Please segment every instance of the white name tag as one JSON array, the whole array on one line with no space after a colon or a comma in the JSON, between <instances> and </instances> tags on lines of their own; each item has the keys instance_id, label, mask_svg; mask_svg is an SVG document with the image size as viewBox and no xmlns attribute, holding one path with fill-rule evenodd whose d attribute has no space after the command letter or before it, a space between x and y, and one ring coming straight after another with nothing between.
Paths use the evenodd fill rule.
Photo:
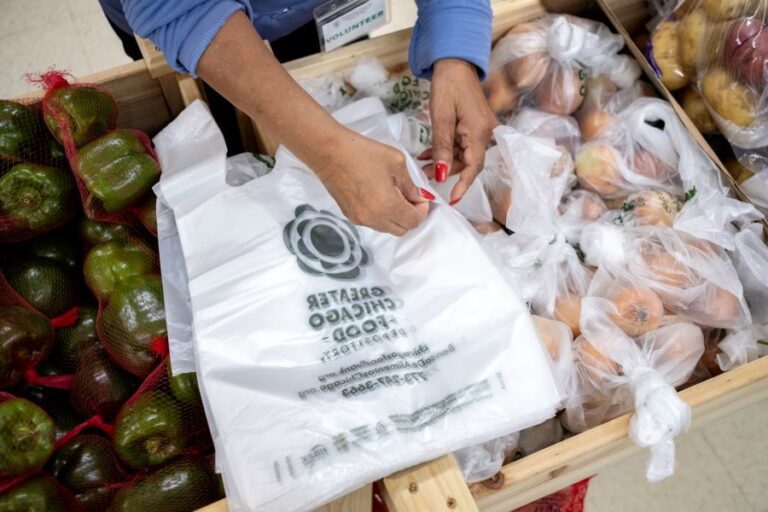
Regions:
<instances>
[{"instance_id":1,"label":"white name tag","mask_svg":"<svg viewBox=\"0 0 768 512\"><path fill-rule=\"evenodd\" d=\"M362 37L387 23L388 17L387 0L333 0L319 6L314 10L314 14L321 46L324 51L330 51Z\"/></svg>"}]
</instances>

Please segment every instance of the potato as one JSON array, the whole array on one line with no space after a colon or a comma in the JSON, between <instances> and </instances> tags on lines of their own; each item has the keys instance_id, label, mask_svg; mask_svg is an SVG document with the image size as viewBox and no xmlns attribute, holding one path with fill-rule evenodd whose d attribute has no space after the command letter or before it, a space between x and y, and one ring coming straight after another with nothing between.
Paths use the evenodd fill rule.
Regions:
<instances>
[{"instance_id":1,"label":"potato","mask_svg":"<svg viewBox=\"0 0 768 512\"><path fill-rule=\"evenodd\" d=\"M703 0L702 5L704 10L710 19L719 21L732 19L744 14L748 15L751 14L757 2L753 0Z\"/></svg>"},{"instance_id":2,"label":"potato","mask_svg":"<svg viewBox=\"0 0 768 512\"><path fill-rule=\"evenodd\" d=\"M699 131L705 134L714 134L719 132L718 128L710 113L708 106L702 97L693 89L689 87L683 91L681 102L683 108Z\"/></svg>"},{"instance_id":3,"label":"potato","mask_svg":"<svg viewBox=\"0 0 768 512\"><path fill-rule=\"evenodd\" d=\"M685 73L689 76L694 76L703 54L706 50L708 45L707 40L711 35L708 31L708 21L703 9L696 9L689 14L678 23L677 28L678 55L680 63Z\"/></svg>"},{"instance_id":4,"label":"potato","mask_svg":"<svg viewBox=\"0 0 768 512\"><path fill-rule=\"evenodd\" d=\"M584 83L586 76L586 71L555 66L551 66L547 75L536 88L534 93L536 105L542 110L559 115L571 115L577 110L583 101L585 92Z\"/></svg>"},{"instance_id":5,"label":"potato","mask_svg":"<svg viewBox=\"0 0 768 512\"><path fill-rule=\"evenodd\" d=\"M652 51L653 59L660 74L660 81L670 90L676 90L687 86L690 82L689 76L684 70L681 63L678 48L677 27L679 22L673 21L665 21L658 25L651 37Z\"/></svg>"},{"instance_id":6,"label":"potato","mask_svg":"<svg viewBox=\"0 0 768 512\"><path fill-rule=\"evenodd\" d=\"M725 62L730 72L741 81L761 91L766 81L765 65L768 60L768 28L759 20L755 18L744 18L736 21L731 24L726 36L724 52Z\"/></svg>"},{"instance_id":7,"label":"potato","mask_svg":"<svg viewBox=\"0 0 768 512\"><path fill-rule=\"evenodd\" d=\"M502 71L496 70L490 72L487 78L483 83L483 87L487 98L489 106L494 113L499 114L503 114L515 108L518 100L518 94L516 88L509 83L505 74Z\"/></svg>"},{"instance_id":8,"label":"potato","mask_svg":"<svg viewBox=\"0 0 768 512\"><path fill-rule=\"evenodd\" d=\"M731 77L730 73L722 68L716 67L709 70L704 76L701 82L702 96L716 113L725 119L741 127L748 127L755 121L758 98L754 92L746 86L739 83Z\"/></svg>"}]
</instances>

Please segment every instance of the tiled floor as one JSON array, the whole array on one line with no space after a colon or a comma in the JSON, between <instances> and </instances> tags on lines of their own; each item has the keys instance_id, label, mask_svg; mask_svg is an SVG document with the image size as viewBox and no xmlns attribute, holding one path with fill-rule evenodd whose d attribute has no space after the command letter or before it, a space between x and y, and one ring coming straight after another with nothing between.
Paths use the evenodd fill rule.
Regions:
<instances>
[{"instance_id":1,"label":"tiled floor","mask_svg":"<svg viewBox=\"0 0 768 512\"><path fill-rule=\"evenodd\" d=\"M649 484L644 480L644 467L647 455L643 453L602 473L593 480L587 500L587 512L768 512L768 403L765 402L684 437L678 442L678 469L675 476L661 483ZM40 72L51 66L69 71L78 77L129 61L100 11L97 0L0 0L0 8L4 14L0 18L0 97L11 97L31 88L22 77L25 72ZM395 7L390 25L378 32L397 30L411 24L416 15L413 0L391 0Z\"/></svg>"}]
</instances>

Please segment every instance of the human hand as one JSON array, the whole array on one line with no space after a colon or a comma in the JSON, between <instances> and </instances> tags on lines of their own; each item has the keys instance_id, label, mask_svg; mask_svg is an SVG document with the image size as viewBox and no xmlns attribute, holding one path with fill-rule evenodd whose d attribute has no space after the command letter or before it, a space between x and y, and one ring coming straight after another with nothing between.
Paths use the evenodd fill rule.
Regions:
<instances>
[{"instance_id":1,"label":"human hand","mask_svg":"<svg viewBox=\"0 0 768 512\"><path fill-rule=\"evenodd\" d=\"M429 203L434 197L431 193L415 186L411 180L407 170L405 156L395 148L372 140L349 130L345 130L334 153L333 160L324 165L315 168L315 172L335 199L346 217L354 224L366 226L379 231L401 236L421 223L428 213Z\"/></svg>"},{"instance_id":2,"label":"human hand","mask_svg":"<svg viewBox=\"0 0 768 512\"><path fill-rule=\"evenodd\" d=\"M489 107L482 90L474 65L465 61L456 59L440 59L434 65L430 96L430 109L433 137L432 149L424 152L419 158L434 160L433 169L427 172L439 182L445 181L449 174L459 173L460 177L451 193L451 204L458 202L463 196L483 166L486 148L491 138L493 128L498 125L498 121Z\"/></svg>"}]
</instances>

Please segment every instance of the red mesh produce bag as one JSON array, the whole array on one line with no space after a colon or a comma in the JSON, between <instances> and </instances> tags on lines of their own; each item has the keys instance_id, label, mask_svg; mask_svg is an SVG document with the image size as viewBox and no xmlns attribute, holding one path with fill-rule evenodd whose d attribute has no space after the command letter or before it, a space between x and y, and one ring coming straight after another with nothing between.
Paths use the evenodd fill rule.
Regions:
<instances>
[{"instance_id":1,"label":"red mesh produce bag","mask_svg":"<svg viewBox=\"0 0 768 512\"><path fill-rule=\"evenodd\" d=\"M55 440L55 425L50 416L39 406L25 399L16 397L8 393L0 392L0 493L14 486L43 467L53 453Z\"/></svg>"},{"instance_id":2,"label":"red mesh produce bag","mask_svg":"<svg viewBox=\"0 0 768 512\"><path fill-rule=\"evenodd\" d=\"M539 499L523 507L516 509L510 512L583 512L589 481L591 479L585 479L557 492ZM373 483L372 512L388 512L388 508L385 503L378 483Z\"/></svg>"},{"instance_id":3,"label":"red mesh produce bag","mask_svg":"<svg viewBox=\"0 0 768 512\"><path fill-rule=\"evenodd\" d=\"M41 473L19 481L16 485L0 491L0 510L25 511L34 511L43 510L47 512L86 512L82 506L71 492L46 473Z\"/></svg>"},{"instance_id":4,"label":"red mesh produce bag","mask_svg":"<svg viewBox=\"0 0 768 512\"><path fill-rule=\"evenodd\" d=\"M154 220L144 201L151 195L151 187L159 177L160 167L148 136L137 130L115 129L118 110L116 101L107 90L96 84L70 84L61 73L49 72L41 76L40 80L47 89L43 102L44 118L51 133L64 146L67 157L74 173L84 209L88 218L101 221L128 224L145 223L151 231Z\"/></svg>"},{"instance_id":5,"label":"red mesh produce bag","mask_svg":"<svg viewBox=\"0 0 768 512\"><path fill-rule=\"evenodd\" d=\"M36 368L47 356L51 350L54 342L54 328L58 325L66 324L71 320L76 320L76 310L52 321L27 304L8 284L0 272L0 389L22 382L47 385L55 387L69 387L72 378L65 376L44 377L37 374Z\"/></svg>"},{"instance_id":6,"label":"red mesh produce bag","mask_svg":"<svg viewBox=\"0 0 768 512\"><path fill-rule=\"evenodd\" d=\"M99 313L97 321L97 330L100 341L114 363L136 377L143 379L153 370L167 350L165 314L158 256L154 249L136 237L122 236L118 239L99 243L91 247L86 255L83 268L86 283L99 301Z\"/></svg>"},{"instance_id":7,"label":"red mesh produce bag","mask_svg":"<svg viewBox=\"0 0 768 512\"><path fill-rule=\"evenodd\" d=\"M127 466L136 470L142 470L156 467L166 463L181 455L195 455L202 454L213 447L198 389L195 375L190 373L171 377L166 359L151 373L132 397L124 404L115 421L114 440L115 449L122 462Z\"/></svg>"},{"instance_id":8,"label":"red mesh produce bag","mask_svg":"<svg viewBox=\"0 0 768 512\"><path fill-rule=\"evenodd\" d=\"M212 466L206 458L190 455L183 455L155 468L137 475L130 481L118 487L112 502L107 511L114 512L151 511L176 512L187 512L196 510L222 498Z\"/></svg>"},{"instance_id":9,"label":"red mesh produce bag","mask_svg":"<svg viewBox=\"0 0 768 512\"><path fill-rule=\"evenodd\" d=\"M514 510L513 512L583 512L587 492L590 479L585 479L557 492L539 499L523 507Z\"/></svg>"},{"instance_id":10,"label":"red mesh produce bag","mask_svg":"<svg viewBox=\"0 0 768 512\"><path fill-rule=\"evenodd\" d=\"M56 228L71 219L78 211L75 183L68 170L68 164L62 147L52 139L43 121L41 103L10 100L0 100L0 242L15 242L28 239Z\"/></svg>"},{"instance_id":11,"label":"red mesh produce bag","mask_svg":"<svg viewBox=\"0 0 768 512\"><path fill-rule=\"evenodd\" d=\"M69 489L87 512L99 512L107 509L118 489L132 478L123 467L114 451L111 438L90 431L86 433L78 433L62 443L57 444L57 449L47 464L47 468L58 481Z\"/></svg>"}]
</instances>

